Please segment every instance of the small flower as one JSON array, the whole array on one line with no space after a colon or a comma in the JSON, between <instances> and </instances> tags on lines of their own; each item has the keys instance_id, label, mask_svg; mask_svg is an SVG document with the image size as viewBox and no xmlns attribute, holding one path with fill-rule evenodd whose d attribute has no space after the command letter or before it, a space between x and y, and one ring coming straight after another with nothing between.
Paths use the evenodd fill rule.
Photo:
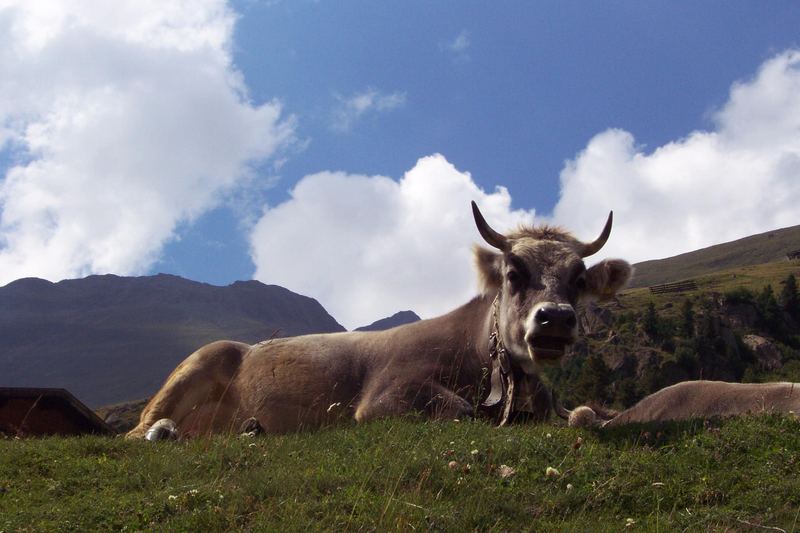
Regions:
<instances>
[{"instance_id":1,"label":"small flower","mask_svg":"<svg viewBox=\"0 0 800 533\"><path fill-rule=\"evenodd\" d=\"M517 473L515 469L505 464L501 464L497 471L499 477L505 479L513 476Z\"/></svg>"},{"instance_id":2,"label":"small flower","mask_svg":"<svg viewBox=\"0 0 800 533\"><path fill-rule=\"evenodd\" d=\"M172 501L177 500L178 497L175 495L169 495L168 498L169 501Z\"/></svg>"},{"instance_id":3,"label":"small flower","mask_svg":"<svg viewBox=\"0 0 800 533\"><path fill-rule=\"evenodd\" d=\"M573 490L574 488L574 486L570 483L569 482L566 486L566 491L568 492Z\"/></svg>"},{"instance_id":4,"label":"small flower","mask_svg":"<svg viewBox=\"0 0 800 533\"><path fill-rule=\"evenodd\" d=\"M548 466L546 469L545 473L546 477L551 478L560 476L560 472L555 468Z\"/></svg>"},{"instance_id":5,"label":"small flower","mask_svg":"<svg viewBox=\"0 0 800 533\"><path fill-rule=\"evenodd\" d=\"M453 460L448 463L448 467L452 470L456 470L459 466L459 464L457 461Z\"/></svg>"},{"instance_id":6,"label":"small flower","mask_svg":"<svg viewBox=\"0 0 800 533\"><path fill-rule=\"evenodd\" d=\"M635 526L636 522L634 519L630 518L626 518L625 528L631 528Z\"/></svg>"},{"instance_id":7,"label":"small flower","mask_svg":"<svg viewBox=\"0 0 800 533\"><path fill-rule=\"evenodd\" d=\"M471 453L471 455L475 456L479 454L479 451L477 449L473 449L470 453Z\"/></svg>"},{"instance_id":8,"label":"small flower","mask_svg":"<svg viewBox=\"0 0 800 533\"><path fill-rule=\"evenodd\" d=\"M546 438L550 439L551 437L552 439L552 435L551 433L547 433L546 436Z\"/></svg>"}]
</instances>

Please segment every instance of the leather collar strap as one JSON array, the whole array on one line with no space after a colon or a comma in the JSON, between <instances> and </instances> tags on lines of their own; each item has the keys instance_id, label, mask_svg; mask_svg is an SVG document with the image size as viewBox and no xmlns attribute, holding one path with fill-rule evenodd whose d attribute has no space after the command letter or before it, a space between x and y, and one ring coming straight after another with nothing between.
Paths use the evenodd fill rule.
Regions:
<instances>
[{"instance_id":1,"label":"leather collar strap","mask_svg":"<svg viewBox=\"0 0 800 533\"><path fill-rule=\"evenodd\" d=\"M515 375L513 371L510 358L500 336L497 316L498 294L493 303L493 314L492 329L489 339L489 355L492 362L492 368L490 380L491 387L489 395L482 405L486 407L494 407L500 404L498 426L504 426L509 422L515 398Z\"/></svg>"}]
</instances>

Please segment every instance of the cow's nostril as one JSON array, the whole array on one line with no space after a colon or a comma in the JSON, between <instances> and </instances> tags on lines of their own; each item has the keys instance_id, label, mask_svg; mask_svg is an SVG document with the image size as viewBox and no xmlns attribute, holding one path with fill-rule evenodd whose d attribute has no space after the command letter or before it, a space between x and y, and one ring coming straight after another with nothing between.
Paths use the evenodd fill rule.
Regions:
<instances>
[{"instance_id":1,"label":"cow's nostril","mask_svg":"<svg viewBox=\"0 0 800 533\"><path fill-rule=\"evenodd\" d=\"M552 318L550 313L546 308L542 307L542 308L538 309L535 315L535 320L538 324L542 325L546 325L550 322Z\"/></svg>"}]
</instances>

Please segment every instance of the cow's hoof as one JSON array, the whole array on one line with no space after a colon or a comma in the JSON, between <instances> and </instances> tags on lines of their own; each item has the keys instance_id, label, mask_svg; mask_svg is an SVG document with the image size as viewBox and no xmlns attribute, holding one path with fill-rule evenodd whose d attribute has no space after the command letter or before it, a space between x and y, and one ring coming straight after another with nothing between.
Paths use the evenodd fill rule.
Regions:
<instances>
[{"instance_id":1,"label":"cow's hoof","mask_svg":"<svg viewBox=\"0 0 800 533\"><path fill-rule=\"evenodd\" d=\"M265 432L263 428L255 417L252 417L245 420L241 425L239 429L239 433L243 436L250 436L250 437L262 434Z\"/></svg>"},{"instance_id":2,"label":"cow's hoof","mask_svg":"<svg viewBox=\"0 0 800 533\"><path fill-rule=\"evenodd\" d=\"M171 419L165 418L157 421L145 432L144 439L149 441L170 440L176 440L178 436L178 430L176 424Z\"/></svg>"}]
</instances>

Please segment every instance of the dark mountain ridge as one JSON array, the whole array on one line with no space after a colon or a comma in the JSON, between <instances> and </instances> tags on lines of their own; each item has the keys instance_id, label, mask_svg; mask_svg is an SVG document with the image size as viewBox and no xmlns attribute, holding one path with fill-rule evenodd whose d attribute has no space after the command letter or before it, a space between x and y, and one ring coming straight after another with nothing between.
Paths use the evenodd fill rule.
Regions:
<instances>
[{"instance_id":1,"label":"dark mountain ridge","mask_svg":"<svg viewBox=\"0 0 800 533\"><path fill-rule=\"evenodd\" d=\"M377 331L389 329L398 326L419 321L420 317L412 311L407 310L405 311L401 311L389 317L378 320L369 325L357 328L353 331Z\"/></svg>"},{"instance_id":2,"label":"dark mountain ridge","mask_svg":"<svg viewBox=\"0 0 800 533\"><path fill-rule=\"evenodd\" d=\"M203 344L220 339L232 339L252 343L274 336L289 336L309 333L345 331L316 300L296 294L284 288L255 281L238 282L222 287L187 280L176 276L161 274L147 277L126 277L102 275L55 283L35 278L20 279L0 288L0 386L65 387L88 405L100 405L151 395L180 361Z\"/></svg>"}]
</instances>

